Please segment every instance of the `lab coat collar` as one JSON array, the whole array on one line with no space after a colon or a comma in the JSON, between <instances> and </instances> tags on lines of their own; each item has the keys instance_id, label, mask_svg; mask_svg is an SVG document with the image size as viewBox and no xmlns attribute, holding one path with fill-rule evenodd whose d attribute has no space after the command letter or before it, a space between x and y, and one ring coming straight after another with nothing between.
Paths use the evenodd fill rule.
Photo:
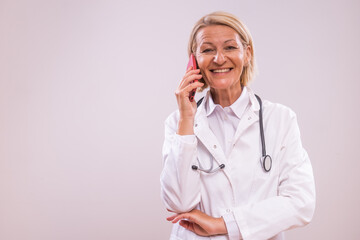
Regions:
<instances>
[{"instance_id":1,"label":"lab coat collar","mask_svg":"<svg viewBox=\"0 0 360 240\"><path fill-rule=\"evenodd\" d=\"M254 93L250 87L245 86L246 89L247 87L248 94L250 99L251 109L254 111L258 111L260 110L260 106L258 101Z\"/></svg>"},{"instance_id":2,"label":"lab coat collar","mask_svg":"<svg viewBox=\"0 0 360 240\"><path fill-rule=\"evenodd\" d=\"M247 91L250 101L250 106L253 111L256 112L260 110L260 106L258 100L257 100L253 91L250 87L246 86L243 88L246 88L246 93ZM202 102L197 110L196 117L200 116L202 114L206 114L206 106L210 100L211 96L210 95L210 91L208 90ZM210 110L208 115L214 110Z\"/></svg>"},{"instance_id":3,"label":"lab coat collar","mask_svg":"<svg viewBox=\"0 0 360 240\"><path fill-rule=\"evenodd\" d=\"M242 115L249 103L249 96L246 87L244 87L242 92L238 99L230 106L227 108L230 108L233 113L240 119L242 116ZM216 108L221 108L223 107L218 104L215 104L212 98L211 93L209 97L209 98L206 105L205 104L206 114L208 116L210 116Z\"/></svg>"},{"instance_id":4,"label":"lab coat collar","mask_svg":"<svg viewBox=\"0 0 360 240\"><path fill-rule=\"evenodd\" d=\"M214 111L218 104L215 104L210 93L210 90L209 93L208 102L207 100L205 106L204 104L206 113L207 116L211 115L213 111Z\"/></svg>"}]
</instances>

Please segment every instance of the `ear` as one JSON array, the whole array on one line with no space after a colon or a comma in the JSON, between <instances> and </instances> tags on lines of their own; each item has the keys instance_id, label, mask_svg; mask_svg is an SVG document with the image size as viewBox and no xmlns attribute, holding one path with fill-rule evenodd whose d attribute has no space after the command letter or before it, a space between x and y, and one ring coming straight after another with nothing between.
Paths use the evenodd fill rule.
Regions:
<instances>
[{"instance_id":1,"label":"ear","mask_svg":"<svg viewBox=\"0 0 360 240\"><path fill-rule=\"evenodd\" d=\"M248 66L249 66L251 59L252 55L251 52L251 48L248 44L244 49L244 60L246 68Z\"/></svg>"}]
</instances>

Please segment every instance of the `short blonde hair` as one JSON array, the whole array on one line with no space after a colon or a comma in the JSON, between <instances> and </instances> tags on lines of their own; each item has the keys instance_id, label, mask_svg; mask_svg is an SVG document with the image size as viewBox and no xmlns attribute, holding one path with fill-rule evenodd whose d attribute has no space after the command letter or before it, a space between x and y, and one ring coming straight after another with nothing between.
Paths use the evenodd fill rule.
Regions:
<instances>
[{"instance_id":1,"label":"short blonde hair","mask_svg":"<svg viewBox=\"0 0 360 240\"><path fill-rule=\"evenodd\" d=\"M256 72L256 65L254 53L254 47L252 37L247 27L235 16L229 13L225 12L218 11L206 15L201 18L194 26L191 33L188 45L188 51L189 57L193 52L195 56L197 46L196 37L197 34L200 29L212 25L222 25L227 26L235 30L239 35L242 43L244 47L250 46L251 58L248 65L244 66L243 71L240 78L240 82L242 86L246 86L253 79ZM205 85L201 88L201 90L205 89L208 85L204 82Z\"/></svg>"}]
</instances>

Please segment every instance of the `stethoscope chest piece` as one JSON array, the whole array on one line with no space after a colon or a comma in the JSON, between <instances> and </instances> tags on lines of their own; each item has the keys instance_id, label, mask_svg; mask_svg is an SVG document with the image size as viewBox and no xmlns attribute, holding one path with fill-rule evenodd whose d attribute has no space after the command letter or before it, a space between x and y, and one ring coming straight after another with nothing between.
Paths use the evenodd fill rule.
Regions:
<instances>
[{"instance_id":1,"label":"stethoscope chest piece","mask_svg":"<svg viewBox=\"0 0 360 240\"><path fill-rule=\"evenodd\" d=\"M269 172L271 170L272 164L272 158L268 155L261 157L261 163L263 168L265 172Z\"/></svg>"}]
</instances>

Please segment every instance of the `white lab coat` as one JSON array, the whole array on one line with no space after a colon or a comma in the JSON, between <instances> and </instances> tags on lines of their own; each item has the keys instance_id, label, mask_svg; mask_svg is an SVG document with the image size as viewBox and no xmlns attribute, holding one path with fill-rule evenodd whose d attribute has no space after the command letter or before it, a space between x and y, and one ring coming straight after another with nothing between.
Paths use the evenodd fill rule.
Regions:
<instances>
[{"instance_id":1,"label":"white lab coat","mask_svg":"<svg viewBox=\"0 0 360 240\"><path fill-rule=\"evenodd\" d=\"M160 179L162 199L167 209L176 212L187 212L196 208L213 217L227 216L232 214L244 240L284 239L282 231L309 223L313 216L315 205L315 189L312 168L307 154L302 145L295 113L287 107L267 101L263 101L263 120L267 154L272 157L273 162L271 171L266 173L260 165L260 158L262 152L259 125L259 104L252 91L248 88L250 99L250 106L245 112L237 128L230 155L226 158L216 138L209 127L205 111L205 105L209 97L209 91L198 109L195 117L194 130L196 138L193 142L186 142L176 133L179 117L179 111L175 112L168 117L165 123L165 141L163 147L163 156L164 164ZM201 237L176 224L173 228L170 239L239 239L235 234L225 235L208 238ZM215 160L214 167L223 163L227 166L223 170L210 174L192 170L191 165L198 165L199 160L204 169L209 168L212 156Z\"/></svg>"}]
</instances>

